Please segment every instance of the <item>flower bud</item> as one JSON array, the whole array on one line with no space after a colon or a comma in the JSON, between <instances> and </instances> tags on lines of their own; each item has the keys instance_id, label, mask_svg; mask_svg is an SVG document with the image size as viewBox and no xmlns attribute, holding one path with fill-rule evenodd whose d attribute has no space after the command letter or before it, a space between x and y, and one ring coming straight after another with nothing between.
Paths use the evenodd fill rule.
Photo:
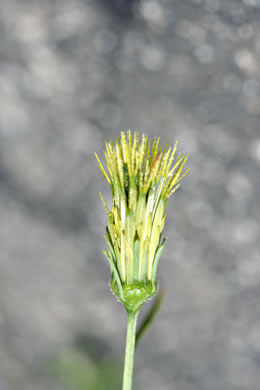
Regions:
<instances>
[{"instance_id":1,"label":"flower bud","mask_svg":"<svg viewBox=\"0 0 260 390\"><path fill-rule=\"evenodd\" d=\"M108 223L105 238L109 249L104 252L109 262L111 270L111 287L113 291L129 312L137 312L145 302L157 292L157 268L159 259L164 249L165 239L161 238L165 222L165 214L168 198L177 190L180 181L188 171L181 175L182 170L187 160L187 156L178 155L174 161L177 144L172 148L167 143L164 149L159 145L160 138L155 137L153 143L144 133L140 141L138 131L132 135L130 129L127 133L123 132L114 145L112 141L106 143L106 151L104 152L108 173L106 171L97 155L96 156L100 169L110 185L112 193L112 210L109 209L102 195L100 195L108 215Z\"/></svg>"}]
</instances>

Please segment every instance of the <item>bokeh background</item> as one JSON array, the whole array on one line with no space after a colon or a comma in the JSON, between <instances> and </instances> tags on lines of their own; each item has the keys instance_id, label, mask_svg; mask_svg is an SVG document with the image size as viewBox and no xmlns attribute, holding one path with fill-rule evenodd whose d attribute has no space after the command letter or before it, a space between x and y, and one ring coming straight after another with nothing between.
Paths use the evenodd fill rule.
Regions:
<instances>
[{"instance_id":1,"label":"bokeh background","mask_svg":"<svg viewBox=\"0 0 260 390\"><path fill-rule=\"evenodd\" d=\"M184 180L181 188L169 202L166 234L169 238L160 266L160 284L165 293L165 301L157 318L136 351L135 390L256 390L260 388L260 261L259 257L260 135L260 0L254 0L21 0L0 0L0 390L76 390L119 389L125 336L126 316L122 307L109 292L109 268L103 255L106 215L98 195L100 190L110 202L109 188L97 167L93 152L102 155L105 139L118 137L120 131L130 129L161 136L162 141L179 139L179 150L189 154L190 173Z\"/></svg>"}]
</instances>

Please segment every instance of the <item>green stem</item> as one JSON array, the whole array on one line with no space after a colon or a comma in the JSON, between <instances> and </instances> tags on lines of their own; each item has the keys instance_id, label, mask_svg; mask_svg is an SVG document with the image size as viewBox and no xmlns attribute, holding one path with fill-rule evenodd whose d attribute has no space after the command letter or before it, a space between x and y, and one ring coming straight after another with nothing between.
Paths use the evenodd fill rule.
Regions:
<instances>
[{"instance_id":1,"label":"green stem","mask_svg":"<svg viewBox=\"0 0 260 390\"><path fill-rule=\"evenodd\" d=\"M125 357L124 369L123 380L123 385L122 390L132 390L132 378L133 374L134 358L135 346L136 330L137 320L139 312L135 313L128 312L128 323L126 340Z\"/></svg>"}]
</instances>

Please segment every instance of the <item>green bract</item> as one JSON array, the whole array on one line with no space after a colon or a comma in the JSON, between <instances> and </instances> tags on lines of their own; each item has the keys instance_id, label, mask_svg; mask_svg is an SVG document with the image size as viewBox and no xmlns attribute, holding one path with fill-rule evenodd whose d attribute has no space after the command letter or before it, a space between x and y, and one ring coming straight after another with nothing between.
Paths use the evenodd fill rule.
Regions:
<instances>
[{"instance_id":1,"label":"green bract","mask_svg":"<svg viewBox=\"0 0 260 390\"><path fill-rule=\"evenodd\" d=\"M104 152L108 174L95 153L100 169L111 186L112 196L112 210L110 211L101 193L100 196L108 214L108 221L107 232L105 236L109 250L104 252L111 266L111 287L128 311L135 312L152 296L157 292L157 265L164 248L165 241L161 237L165 222L165 212L168 199L177 189L180 181L188 171L180 175L188 157L179 155L174 159L177 146L177 141L172 149L167 143L163 150L159 144L160 138L155 137L153 143L149 137L143 134L140 141L138 131L132 135L130 129L127 133L123 132L114 145L112 141L106 143L106 151Z\"/></svg>"}]
</instances>

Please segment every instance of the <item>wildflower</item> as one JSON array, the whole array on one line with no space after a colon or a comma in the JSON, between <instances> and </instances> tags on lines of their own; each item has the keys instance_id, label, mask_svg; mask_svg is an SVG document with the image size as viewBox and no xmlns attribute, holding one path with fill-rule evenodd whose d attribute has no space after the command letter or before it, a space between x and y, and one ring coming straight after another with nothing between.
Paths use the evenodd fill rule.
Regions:
<instances>
[{"instance_id":1,"label":"wildflower","mask_svg":"<svg viewBox=\"0 0 260 390\"><path fill-rule=\"evenodd\" d=\"M163 150L159 144L160 138L155 137L153 143L149 137L143 134L140 141L138 132L132 134L130 130L126 133L122 132L114 145L112 140L106 143L106 151L104 152L108 173L104 168L98 156L95 154L101 171L111 186L112 196L112 210L109 209L101 193L100 195L108 215L108 224L105 237L108 246L108 250L104 252L109 262L111 270L111 288L129 312L138 312L143 304L157 292L157 268L159 259L165 247L165 238L162 240L162 232L164 227L166 214L165 214L168 198L178 189L180 180L189 172L181 173L187 160L187 156L182 156L180 152L174 160L177 147L177 141L172 149L166 144Z\"/></svg>"}]
</instances>

